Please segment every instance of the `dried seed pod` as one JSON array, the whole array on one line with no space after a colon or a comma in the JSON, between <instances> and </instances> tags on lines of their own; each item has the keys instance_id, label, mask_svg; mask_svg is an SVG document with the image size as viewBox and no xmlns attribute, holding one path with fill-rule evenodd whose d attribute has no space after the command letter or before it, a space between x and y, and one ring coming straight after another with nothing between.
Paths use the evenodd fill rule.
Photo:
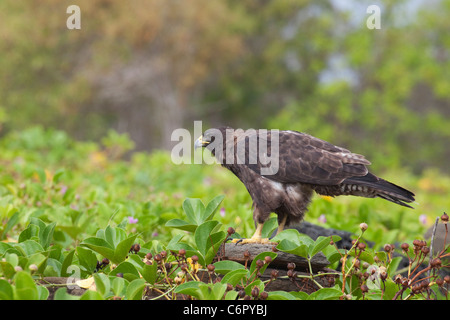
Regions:
<instances>
[{"instance_id":1,"label":"dried seed pod","mask_svg":"<svg viewBox=\"0 0 450 320\"><path fill-rule=\"evenodd\" d=\"M430 263L431 268L440 268L442 264L442 263L441 259L437 258L435 258L431 260Z\"/></svg>"},{"instance_id":2,"label":"dried seed pod","mask_svg":"<svg viewBox=\"0 0 450 320\"><path fill-rule=\"evenodd\" d=\"M258 259L256 262L256 266L259 268L263 267L264 266L264 262L262 260Z\"/></svg>"},{"instance_id":3,"label":"dried seed pod","mask_svg":"<svg viewBox=\"0 0 450 320\"><path fill-rule=\"evenodd\" d=\"M268 264L272 262L272 258L269 256L265 256L264 261L267 265Z\"/></svg>"},{"instance_id":4,"label":"dried seed pod","mask_svg":"<svg viewBox=\"0 0 450 320\"><path fill-rule=\"evenodd\" d=\"M447 224L449 220L449 216L444 212L442 216L441 217L441 221L445 224Z\"/></svg>"},{"instance_id":5,"label":"dried seed pod","mask_svg":"<svg viewBox=\"0 0 450 320\"><path fill-rule=\"evenodd\" d=\"M360 288L363 293L367 293L369 290L368 286L364 284L362 284Z\"/></svg>"},{"instance_id":6,"label":"dried seed pod","mask_svg":"<svg viewBox=\"0 0 450 320\"><path fill-rule=\"evenodd\" d=\"M271 279L275 279L277 278L279 273L277 269L276 271L275 269L271 271Z\"/></svg>"},{"instance_id":7,"label":"dried seed pod","mask_svg":"<svg viewBox=\"0 0 450 320\"><path fill-rule=\"evenodd\" d=\"M260 290L258 290L260 289L256 286L252 288L251 293L252 297L257 298L259 295Z\"/></svg>"}]
</instances>

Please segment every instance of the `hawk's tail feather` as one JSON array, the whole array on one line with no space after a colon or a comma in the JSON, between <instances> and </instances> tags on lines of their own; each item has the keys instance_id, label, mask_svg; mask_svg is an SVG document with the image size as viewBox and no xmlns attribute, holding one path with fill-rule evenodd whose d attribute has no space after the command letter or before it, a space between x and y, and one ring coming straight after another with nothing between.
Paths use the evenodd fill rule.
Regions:
<instances>
[{"instance_id":1,"label":"hawk's tail feather","mask_svg":"<svg viewBox=\"0 0 450 320\"><path fill-rule=\"evenodd\" d=\"M405 203L410 203L415 201L414 195L415 194L408 190L378 177L370 173L362 177L353 177L348 179L344 182L368 187L371 189L373 196L379 197L392 202L409 208L414 208Z\"/></svg>"}]
</instances>

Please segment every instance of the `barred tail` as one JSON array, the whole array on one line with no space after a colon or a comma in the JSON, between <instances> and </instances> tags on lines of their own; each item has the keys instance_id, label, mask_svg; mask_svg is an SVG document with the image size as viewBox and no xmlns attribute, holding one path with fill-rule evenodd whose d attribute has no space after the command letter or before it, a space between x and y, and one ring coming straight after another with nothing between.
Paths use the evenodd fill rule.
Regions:
<instances>
[{"instance_id":1,"label":"barred tail","mask_svg":"<svg viewBox=\"0 0 450 320\"><path fill-rule=\"evenodd\" d=\"M409 208L414 208L405 203L410 203L415 201L414 195L415 194L408 190L378 177L370 173L366 175L361 177L354 177L346 179L343 183L356 185L363 186L370 188L372 193L374 197L379 197L392 202Z\"/></svg>"}]
</instances>

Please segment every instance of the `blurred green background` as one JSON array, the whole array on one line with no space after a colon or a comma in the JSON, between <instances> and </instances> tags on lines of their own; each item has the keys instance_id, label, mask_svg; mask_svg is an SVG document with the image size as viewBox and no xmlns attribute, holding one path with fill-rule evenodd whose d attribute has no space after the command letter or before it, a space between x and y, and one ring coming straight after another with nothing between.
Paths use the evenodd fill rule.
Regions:
<instances>
[{"instance_id":1,"label":"blurred green background","mask_svg":"<svg viewBox=\"0 0 450 320\"><path fill-rule=\"evenodd\" d=\"M37 215L50 221L58 216L42 210L42 206L52 207L53 196L66 197L58 200L68 210L82 210L72 202L83 201L84 208L89 211L98 197L115 209L118 199L149 200L150 207L128 208L120 218L135 214L148 220L146 230L157 232L160 224L177 215L183 198L194 195L208 200L221 193L227 194L225 209L234 213L232 222L239 225L236 217L251 216L250 200L243 186L216 167L194 166L176 166L170 163L171 133L176 128L193 129L193 120L203 120L203 128L224 124L238 128L271 128L303 131L365 155L372 163L373 171L416 192L420 206L411 216L416 224L420 215L438 216L449 207L450 108L450 0L421 1L291 0L287 1L235 0L210 1L192 0L72 1L81 8L81 30L69 30L66 26L68 2L59 0L25 1L1 0L0 8L0 121L3 205L7 205L11 194L19 197ZM25 199L19 185L50 182L61 167L65 176L46 202L41 200L43 190L36 191L40 199ZM366 12L368 6L374 4L381 8L381 29L369 29L365 24L371 14ZM329 209L328 200L319 199L312 211L314 220ZM367 207L355 210L361 219L367 219ZM405 210L382 204L401 215ZM347 207L336 205L333 210L345 211ZM145 215L151 206L156 215ZM336 219L333 226L344 227ZM109 164L124 158L127 162ZM167 218L158 219L167 211Z\"/></svg>"}]
</instances>

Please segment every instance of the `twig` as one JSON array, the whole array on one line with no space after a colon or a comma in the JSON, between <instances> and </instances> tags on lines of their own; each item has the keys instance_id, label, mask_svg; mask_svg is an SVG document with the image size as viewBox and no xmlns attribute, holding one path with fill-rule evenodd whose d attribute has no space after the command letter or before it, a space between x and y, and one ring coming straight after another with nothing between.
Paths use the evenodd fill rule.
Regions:
<instances>
[{"instance_id":1,"label":"twig","mask_svg":"<svg viewBox=\"0 0 450 320\"><path fill-rule=\"evenodd\" d=\"M438 223L439 221L439 217L437 217L434 225L431 237L430 250L430 257L428 266L429 268L427 275L428 276L430 276L431 269L430 265L432 260L433 252L434 241L437 228Z\"/></svg>"}]
</instances>

